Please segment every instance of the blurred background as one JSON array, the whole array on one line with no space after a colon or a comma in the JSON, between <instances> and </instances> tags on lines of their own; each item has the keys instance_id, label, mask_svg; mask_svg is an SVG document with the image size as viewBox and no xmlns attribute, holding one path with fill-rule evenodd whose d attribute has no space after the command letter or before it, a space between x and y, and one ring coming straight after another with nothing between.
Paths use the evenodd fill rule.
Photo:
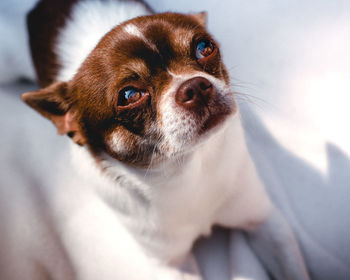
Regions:
<instances>
[{"instance_id":1,"label":"blurred background","mask_svg":"<svg viewBox=\"0 0 350 280\"><path fill-rule=\"evenodd\" d=\"M315 279L350 279L350 109L350 1L346 0L278 0L223 0L219 1L149 0L149 4L155 11L208 12L208 28L221 45L224 60L231 75L232 87L237 93L250 150L270 195L296 231L311 272ZM25 14L36 1L32 0L1 0L0 8L0 203L6 203L8 195L16 195L13 189L24 189L27 193L31 186L50 183L61 168L58 158L64 157L68 139L56 136L55 128L21 103L20 94L38 87L34 84L17 78L35 80L27 47L19 53L12 44L26 46ZM222 246L223 250L202 261L212 264L225 257L224 246L214 238L200 245L203 252ZM209 266L209 274L216 269Z\"/></svg>"}]
</instances>

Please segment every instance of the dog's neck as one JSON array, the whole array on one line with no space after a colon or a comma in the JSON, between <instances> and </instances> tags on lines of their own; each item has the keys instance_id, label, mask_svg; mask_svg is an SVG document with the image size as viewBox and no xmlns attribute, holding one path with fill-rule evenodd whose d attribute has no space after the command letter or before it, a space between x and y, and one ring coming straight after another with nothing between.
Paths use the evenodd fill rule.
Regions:
<instances>
[{"instance_id":1,"label":"dog's neck","mask_svg":"<svg viewBox=\"0 0 350 280\"><path fill-rule=\"evenodd\" d=\"M246 182L240 167L243 162L250 160L245 144L243 132L238 115L227 122L228 129L223 128L204 143L192 153L187 155L182 161L174 161L165 163L155 169L148 169L138 170L108 157L98 163L86 149L75 145L73 149L73 164L79 169L80 176L122 220L132 233L144 246L150 253L169 261L180 258L189 250L192 243L199 235L209 234L212 225L219 222L218 214L222 208Z\"/></svg>"}]
</instances>

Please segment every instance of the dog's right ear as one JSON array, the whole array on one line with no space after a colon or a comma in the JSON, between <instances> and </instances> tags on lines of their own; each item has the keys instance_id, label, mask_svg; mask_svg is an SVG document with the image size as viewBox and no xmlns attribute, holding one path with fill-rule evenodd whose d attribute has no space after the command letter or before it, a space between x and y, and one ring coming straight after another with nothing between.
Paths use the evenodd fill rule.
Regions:
<instances>
[{"instance_id":1,"label":"dog's right ear","mask_svg":"<svg viewBox=\"0 0 350 280\"><path fill-rule=\"evenodd\" d=\"M203 11L203 12L192 14L190 15L193 17L197 20L199 24L203 26L205 28L206 28L207 22L207 12Z\"/></svg>"},{"instance_id":2,"label":"dog's right ear","mask_svg":"<svg viewBox=\"0 0 350 280\"><path fill-rule=\"evenodd\" d=\"M71 110L72 104L72 100L69 99L68 84L65 82L58 82L49 86L38 91L24 93L22 96L22 100L42 115L47 118L53 122L57 129L60 135L67 134L74 139L73 141L81 145L85 145L85 140L81 133L81 129L76 119L76 114Z\"/></svg>"}]
</instances>

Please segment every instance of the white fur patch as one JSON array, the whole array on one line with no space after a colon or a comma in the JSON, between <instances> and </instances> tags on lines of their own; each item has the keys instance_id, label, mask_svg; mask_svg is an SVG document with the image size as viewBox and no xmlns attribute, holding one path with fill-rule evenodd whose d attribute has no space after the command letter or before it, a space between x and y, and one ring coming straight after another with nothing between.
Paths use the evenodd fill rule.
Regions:
<instances>
[{"instance_id":1,"label":"white fur patch","mask_svg":"<svg viewBox=\"0 0 350 280\"><path fill-rule=\"evenodd\" d=\"M111 147L113 151L123 154L128 152L129 151L128 147L125 142L124 137L121 137L119 133L115 132L117 133L112 133L109 137L108 143L110 147Z\"/></svg>"},{"instance_id":2,"label":"white fur patch","mask_svg":"<svg viewBox=\"0 0 350 280\"><path fill-rule=\"evenodd\" d=\"M84 0L77 3L72 10L71 19L67 21L66 25L60 32L57 42L56 51L59 61L62 66L57 78L60 81L68 81L75 75L82 63L95 47L102 37L114 27L127 20L137 16L148 14L147 10L141 3L124 1L94 1Z\"/></svg>"}]
</instances>

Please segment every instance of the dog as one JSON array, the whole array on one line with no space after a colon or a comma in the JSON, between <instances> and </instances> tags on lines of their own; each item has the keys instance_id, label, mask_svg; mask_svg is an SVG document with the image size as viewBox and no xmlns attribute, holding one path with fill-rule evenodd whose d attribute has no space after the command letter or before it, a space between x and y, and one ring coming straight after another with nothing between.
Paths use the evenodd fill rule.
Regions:
<instances>
[{"instance_id":1,"label":"dog","mask_svg":"<svg viewBox=\"0 0 350 280\"><path fill-rule=\"evenodd\" d=\"M59 134L72 138L72 165L76 171L60 190L60 204L64 202L68 194L64 191L73 188L78 200L70 206L71 211L61 211L58 204L57 216L62 242L74 273L72 279L195 279L199 276L180 269L190 252L194 242L198 237L210 234L213 224L245 231L256 253L274 279L310 279L292 230L272 204L258 175L245 143L244 134L234 93L231 89L229 74L222 60L219 44L206 29L206 13L181 15L174 13L155 14L145 2L138 0L121 1L85 0L41 0L28 15L28 27L32 56L41 90L22 94L23 100L55 125Z\"/></svg>"}]
</instances>

